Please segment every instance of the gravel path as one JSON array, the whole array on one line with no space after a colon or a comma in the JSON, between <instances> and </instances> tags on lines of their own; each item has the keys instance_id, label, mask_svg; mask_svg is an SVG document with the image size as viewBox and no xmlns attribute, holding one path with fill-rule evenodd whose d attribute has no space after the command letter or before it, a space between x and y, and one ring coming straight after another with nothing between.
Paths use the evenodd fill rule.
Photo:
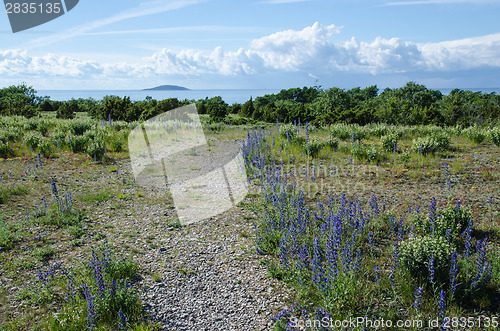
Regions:
<instances>
[{"instance_id":1,"label":"gravel path","mask_svg":"<svg viewBox=\"0 0 500 331\"><path fill-rule=\"evenodd\" d=\"M261 262L263 257L255 253L253 217L252 213L237 206L226 212L207 220L177 228L170 223L176 218L171 201L161 190L148 188L142 191L133 185L125 194L136 195L139 191L145 195L141 198L124 201L120 208L112 208L109 202L104 202L93 217L116 248L133 255L133 259L139 262L144 275L140 282L145 308L153 320L158 322L163 326L162 330L271 330L272 326L270 318L287 306L286 301L290 293L277 281L267 276L267 267ZM126 160L119 163L119 172L124 173L130 165Z\"/></svg>"},{"instance_id":2,"label":"gravel path","mask_svg":"<svg viewBox=\"0 0 500 331\"><path fill-rule=\"evenodd\" d=\"M161 281L155 283L145 280L144 285L144 298L152 318L162 323L165 330L261 330L270 329L270 318L275 311L283 307L283 294L277 294L279 284L266 276L267 268L259 263L260 257L255 254L249 239L241 237L252 230L251 225L233 212L205 222L192 225L170 237L160 249L148 254L147 260L160 266Z\"/></svg>"}]
</instances>

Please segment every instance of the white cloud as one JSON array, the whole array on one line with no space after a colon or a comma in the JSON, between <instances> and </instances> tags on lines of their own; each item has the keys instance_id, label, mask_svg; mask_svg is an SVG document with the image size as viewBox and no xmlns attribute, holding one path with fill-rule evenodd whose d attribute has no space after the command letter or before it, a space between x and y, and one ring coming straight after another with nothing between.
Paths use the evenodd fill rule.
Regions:
<instances>
[{"instance_id":1,"label":"white cloud","mask_svg":"<svg viewBox=\"0 0 500 331\"><path fill-rule=\"evenodd\" d=\"M317 23L300 31L290 30L275 33L259 39L253 40L250 45L262 58L265 62L266 66L276 69L289 70L300 70L300 68L325 64L324 61L327 60L336 53L336 48L331 39L334 35L339 33L341 28L334 25L325 26Z\"/></svg>"},{"instance_id":2,"label":"white cloud","mask_svg":"<svg viewBox=\"0 0 500 331\"><path fill-rule=\"evenodd\" d=\"M16 50L0 50L0 74L5 76L16 77L20 77L28 75L33 76L63 76L87 78L90 76L103 73L103 67L94 62L82 61L74 58L63 56L58 56L50 53L42 57L32 57L28 55L26 51Z\"/></svg>"},{"instance_id":3,"label":"white cloud","mask_svg":"<svg viewBox=\"0 0 500 331\"><path fill-rule=\"evenodd\" d=\"M429 43L420 45L423 55L426 60L426 64L430 70L443 70L447 71L468 69L482 67L500 67L500 33L473 38L469 38L457 40L434 43Z\"/></svg>"},{"instance_id":4,"label":"white cloud","mask_svg":"<svg viewBox=\"0 0 500 331\"><path fill-rule=\"evenodd\" d=\"M29 76L47 80L51 77L78 80L82 82L124 80L134 81L138 79L151 80L174 76L179 77L245 77L292 73L301 74L305 77L330 77L337 76L341 73L382 75L406 73L418 75L424 73L448 73L457 71L491 68L500 69L500 33L480 37L434 43L420 44L395 38L387 39L379 37L372 41L359 41L353 37L346 41L336 41L342 28L334 25L323 25L316 23L301 30L288 30L275 33L252 41L248 49L241 48L236 51L224 51L222 47L218 47L211 51L205 51L189 49L178 51L163 49L136 63L103 63L83 60L73 57L50 54L43 56L31 56L27 51L17 50L0 50L0 74L4 80L8 78L27 80Z\"/></svg>"}]
</instances>

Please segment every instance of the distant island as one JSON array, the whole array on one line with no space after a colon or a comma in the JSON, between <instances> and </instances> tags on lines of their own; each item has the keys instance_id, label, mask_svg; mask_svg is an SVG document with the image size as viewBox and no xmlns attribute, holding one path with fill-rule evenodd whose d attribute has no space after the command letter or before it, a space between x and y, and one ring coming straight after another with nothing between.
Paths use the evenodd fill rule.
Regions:
<instances>
[{"instance_id":1,"label":"distant island","mask_svg":"<svg viewBox=\"0 0 500 331\"><path fill-rule=\"evenodd\" d=\"M143 89L146 90L189 90L188 88L180 86L172 85L162 85L160 86L156 86L158 87Z\"/></svg>"}]
</instances>

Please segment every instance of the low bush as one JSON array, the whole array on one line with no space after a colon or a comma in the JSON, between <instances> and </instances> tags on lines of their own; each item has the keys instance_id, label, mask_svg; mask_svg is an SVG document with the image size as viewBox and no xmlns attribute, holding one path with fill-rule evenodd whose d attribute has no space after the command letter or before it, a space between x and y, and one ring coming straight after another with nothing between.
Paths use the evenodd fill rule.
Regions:
<instances>
[{"instance_id":1,"label":"low bush","mask_svg":"<svg viewBox=\"0 0 500 331\"><path fill-rule=\"evenodd\" d=\"M380 159L381 155L380 153L375 146L370 146L366 148L366 155L367 159L374 163L378 161Z\"/></svg>"},{"instance_id":2,"label":"low bush","mask_svg":"<svg viewBox=\"0 0 500 331\"><path fill-rule=\"evenodd\" d=\"M463 231L468 227L472 228L473 224L472 214L470 210L463 207L459 207L449 206L448 208L440 211L431 217L421 214L414 214L412 222L414 225L414 230L417 235L430 235L443 237L451 244L456 245L460 242Z\"/></svg>"},{"instance_id":3,"label":"low bush","mask_svg":"<svg viewBox=\"0 0 500 331\"><path fill-rule=\"evenodd\" d=\"M75 120L70 122L69 128L74 135L83 135L84 133L92 128L92 123L91 121L83 120Z\"/></svg>"},{"instance_id":4,"label":"low bush","mask_svg":"<svg viewBox=\"0 0 500 331\"><path fill-rule=\"evenodd\" d=\"M38 132L30 132L26 133L23 139L23 141L26 146L27 147L33 149L33 150L37 148L40 142L43 138Z\"/></svg>"},{"instance_id":5,"label":"low bush","mask_svg":"<svg viewBox=\"0 0 500 331\"><path fill-rule=\"evenodd\" d=\"M317 138L313 138L308 141L304 143L303 148L306 154L314 158L316 158L320 152L323 147L323 145Z\"/></svg>"},{"instance_id":6,"label":"low bush","mask_svg":"<svg viewBox=\"0 0 500 331\"><path fill-rule=\"evenodd\" d=\"M13 153L12 149L10 147L8 142L4 142L0 140L0 158L6 158L10 157Z\"/></svg>"},{"instance_id":7,"label":"low bush","mask_svg":"<svg viewBox=\"0 0 500 331\"><path fill-rule=\"evenodd\" d=\"M443 149L444 148L442 147L446 145L446 141L444 137L444 136L440 138L442 140L440 141L437 140L436 137L428 136L426 137L420 137L416 139L413 140L413 143L412 148L415 152L420 153L424 155L430 154L432 153L433 154L438 151Z\"/></svg>"},{"instance_id":8,"label":"low bush","mask_svg":"<svg viewBox=\"0 0 500 331\"><path fill-rule=\"evenodd\" d=\"M402 266L410 272L414 276L421 279L430 277L431 269L432 268L429 263L432 257L433 261L434 281L438 284L446 282L449 277L448 273L451 257L453 250L451 246L444 237L426 235L428 236L418 236L402 241L399 248Z\"/></svg>"},{"instance_id":9,"label":"low bush","mask_svg":"<svg viewBox=\"0 0 500 331\"><path fill-rule=\"evenodd\" d=\"M293 125L289 124L281 124L279 127L279 134L283 137L291 140L294 139L297 133L297 131L295 127Z\"/></svg>"},{"instance_id":10,"label":"low bush","mask_svg":"<svg viewBox=\"0 0 500 331\"><path fill-rule=\"evenodd\" d=\"M69 135L67 139L67 144L72 152L75 153L81 152L86 150L87 140L87 138L83 136L79 136Z\"/></svg>"},{"instance_id":11,"label":"low bush","mask_svg":"<svg viewBox=\"0 0 500 331\"><path fill-rule=\"evenodd\" d=\"M390 152L394 151L395 147L395 145L397 149L397 144L400 137L397 133L388 133L390 134L381 137L380 139L382 146L384 150Z\"/></svg>"},{"instance_id":12,"label":"low bush","mask_svg":"<svg viewBox=\"0 0 500 331\"><path fill-rule=\"evenodd\" d=\"M54 147L50 139L46 138L44 138L39 142L38 146L39 152L40 152L42 156L47 157L53 156L54 149L52 148Z\"/></svg>"},{"instance_id":13,"label":"low bush","mask_svg":"<svg viewBox=\"0 0 500 331\"><path fill-rule=\"evenodd\" d=\"M463 132L471 141L477 144L481 144L486 138L486 134L484 130L480 128L476 127L470 127L466 129Z\"/></svg>"},{"instance_id":14,"label":"low bush","mask_svg":"<svg viewBox=\"0 0 500 331\"><path fill-rule=\"evenodd\" d=\"M327 140L326 145L328 146L332 149L338 149L339 147L339 141L338 139L334 137L331 137Z\"/></svg>"},{"instance_id":15,"label":"low bush","mask_svg":"<svg viewBox=\"0 0 500 331\"><path fill-rule=\"evenodd\" d=\"M490 141L496 145L496 146L500 146L500 127L496 127L489 130L488 134Z\"/></svg>"},{"instance_id":16,"label":"low bush","mask_svg":"<svg viewBox=\"0 0 500 331\"><path fill-rule=\"evenodd\" d=\"M139 329L148 330L148 325L143 315L141 299L138 290L131 285L137 277L138 265L128 259L116 257L106 243L93 252L89 262L85 263L85 270L81 272L67 269L60 263L54 264L47 272L40 269L38 276L41 287L40 292L56 293L55 288L57 287L64 292L64 300L59 299L63 304L62 312L54 315L50 314L46 321L46 328L52 330L67 330L102 329L109 330L128 329L134 325ZM51 296L55 299L59 298L55 295Z\"/></svg>"},{"instance_id":17,"label":"low bush","mask_svg":"<svg viewBox=\"0 0 500 331\"><path fill-rule=\"evenodd\" d=\"M100 161L103 157L105 153L105 143L103 139L101 139L97 138L97 139L91 141L88 145L86 150L87 154L95 160Z\"/></svg>"}]
</instances>

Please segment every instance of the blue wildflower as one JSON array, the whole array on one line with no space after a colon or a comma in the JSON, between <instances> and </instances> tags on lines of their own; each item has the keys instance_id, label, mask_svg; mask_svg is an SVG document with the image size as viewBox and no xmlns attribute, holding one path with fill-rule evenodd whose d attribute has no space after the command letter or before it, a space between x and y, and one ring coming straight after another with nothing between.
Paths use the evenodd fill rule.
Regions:
<instances>
[{"instance_id":1,"label":"blue wildflower","mask_svg":"<svg viewBox=\"0 0 500 331\"><path fill-rule=\"evenodd\" d=\"M434 257L432 254L429 256L428 263L429 281L431 285L434 285L435 281L434 276L435 276L434 271L435 273L434 266Z\"/></svg>"},{"instance_id":2,"label":"blue wildflower","mask_svg":"<svg viewBox=\"0 0 500 331\"><path fill-rule=\"evenodd\" d=\"M121 307L118 312L118 324L120 329L122 330L126 330L128 324L128 320L126 314L122 311Z\"/></svg>"},{"instance_id":3,"label":"blue wildflower","mask_svg":"<svg viewBox=\"0 0 500 331\"><path fill-rule=\"evenodd\" d=\"M51 185L52 193L57 199L58 195L58 191L56 185L56 184L53 178L51 176Z\"/></svg>"},{"instance_id":4,"label":"blue wildflower","mask_svg":"<svg viewBox=\"0 0 500 331\"><path fill-rule=\"evenodd\" d=\"M449 271L450 277L450 281L451 295L455 295L454 294L457 288L457 284L458 268L457 261L458 263L457 253L454 251L452 254L451 258L450 273Z\"/></svg>"},{"instance_id":5,"label":"blue wildflower","mask_svg":"<svg viewBox=\"0 0 500 331\"><path fill-rule=\"evenodd\" d=\"M421 302L421 298L423 290L423 287L418 287L416 290L414 295L415 299L413 306L418 312L420 309Z\"/></svg>"},{"instance_id":6,"label":"blue wildflower","mask_svg":"<svg viewBox=\"0 0 500 331\"><path fill-rule=\"evenodd\" d=\"M443 290L440 291L439 308L439 316L442 322L441 327L442 330L446 330L445 326L446 310L446 292Z\"/></svg>"}]
</instances>

